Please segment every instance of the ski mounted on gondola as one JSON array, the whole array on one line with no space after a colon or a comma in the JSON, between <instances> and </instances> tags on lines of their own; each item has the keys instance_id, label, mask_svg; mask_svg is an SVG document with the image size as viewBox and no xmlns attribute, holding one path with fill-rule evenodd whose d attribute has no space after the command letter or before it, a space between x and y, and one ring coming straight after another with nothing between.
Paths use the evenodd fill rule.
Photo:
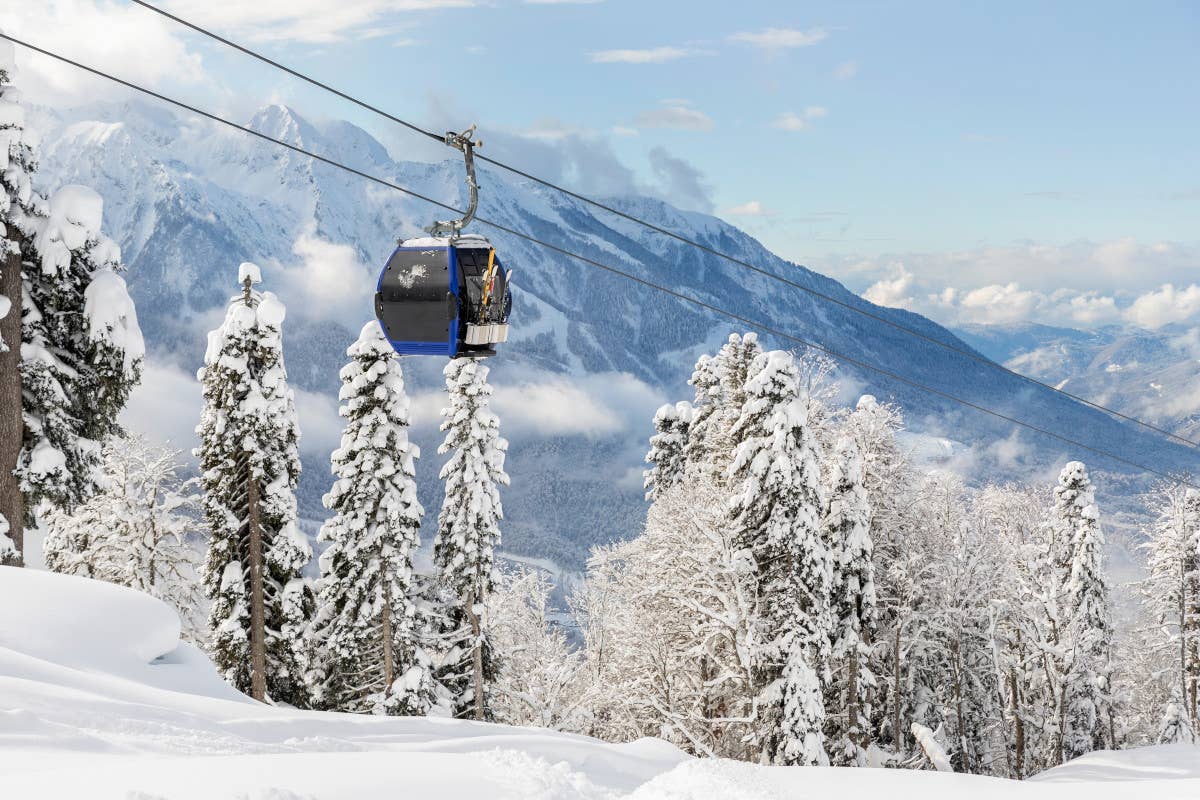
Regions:
<instances>
[{"instance_id":1,"label":"ski mounted on gondola","mask_svg":"<svg viewBox=\"0 0 1200 800\"><path fill-rule=\"evenodd\" d=\"M427 229L431 236L400 241L381 272L375 297L375 313L391 345L399 354L478 358L496 355L495 346L508 340L508 319L512 304L510 278L491 243L481 235L461 233L463 228L473 220L479 202L472 150L483 142L472 140L474 126L461 133L447 132L445 143L464 153L470 198L468 209L461 219L436 222Z\"/></svg>"}]
</instances>

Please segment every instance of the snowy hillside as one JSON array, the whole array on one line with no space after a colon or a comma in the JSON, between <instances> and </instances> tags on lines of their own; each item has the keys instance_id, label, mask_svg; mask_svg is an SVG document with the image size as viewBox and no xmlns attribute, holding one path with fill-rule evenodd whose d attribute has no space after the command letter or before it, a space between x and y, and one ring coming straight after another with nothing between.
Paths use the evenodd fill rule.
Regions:
<instances>
[{"instance_id":1,"label":"snowy hillside","mask_svg":"<svg viewBox=\"0 0 1200 800\"><path fill-rule=\"evenodd\" d=\"M1200 749L1180 746L1094 754L1024 783L930 772L801 768L765 768L736 762L692 759L654 738L621 745L537 729L435 719L384 718L272 708L256 704L223 684L202 652L178 641L178 620L165 606L145 595L110 584L31 570L0 567L0 626L0 787L5 798L56 798L322 800L398 797L647 800L718 798L754 800L802 796L918 796L932 800L943 798L1180 798L1200 796Z\"/></svg>"},{"instance_id":2,"label":"snowy hillside","mask_svg":"<svg viewBox=\"0 0 1200 800\"><path fill-rule=\"evenodd\" d=\"M106 228L120 239L151 356L142 396L134 401L133 426L186 439L199 410L193 377L205 339L232 289L235 265L249 259L266 266L265 286L290 304L284 335L290 377L297 388L305 468L299 493L302 516L321 518L320 496L329 486L328 459L339 429L333 395L345 349L366 317L376 272L398 235L414 235L435 216L430 206L260 141L139 103L42 113L42 180L50 186L75 181L95 187L105 198ZM505 549L578 567L592 544L634 534L643 520L641 461L654 407L691 395L685 380L698 353L712 350L732 329L729 324L686 304L519 241L497 235L496 241L517 278L513 338L494 365L495 405L512 445L508 463L513 486L505 492ZM502 172L482 171L482 215L635 273L946 391L1158 467L1185 468L1192 453L838 306L834 306ZM842 376L847 401L863 391L901 402L915 431L974 449L954 464L993 477L1027 478L1069 458L1090 456L877 375L847 370ZM270 106L256 113L250 126L439 198L462 203L461 162L429 164L395 160L377 140L348 122L314 125L284 106ZM748 235L711 216L677 210L657 200L629 197L609 201L634 214L931 336L963 346L951 333L917 314L872 306L836 282L774 256ZM407 358L405 368L413 399L417 441L429 459L435 450L441 363ZM439 497L433 464L419 466L423 505L436 508ZM1125 482L1103 483L1101 493L1133 491ZM1120 467L1096 462L1096 471Z\"/></svg>"}]
</instances>

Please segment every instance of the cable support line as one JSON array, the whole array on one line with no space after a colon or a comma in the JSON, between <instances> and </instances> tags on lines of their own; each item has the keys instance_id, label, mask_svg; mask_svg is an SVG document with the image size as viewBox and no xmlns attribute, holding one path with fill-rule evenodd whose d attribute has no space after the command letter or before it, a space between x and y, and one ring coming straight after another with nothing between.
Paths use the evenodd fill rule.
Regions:
<instances>
[{"instance_id":1,"label":"cable support line","mask_svg":"<svg viewBox=\"0 0 1200 800\"><path fill-rule=\"evenodd\" d=\"M610 205L480 153L476 153L475 158L660 234L845 309L1029 383L1054 392L1114 417L1137 425L1186 445L1200 448L1200 443L1149 422L1067 391L1057 386L1019 372L973 351L924 333L855 304L838 298L737 257L723 252L664 227L640 218ZM386 111L194 23L143 0L130 0L138 5L351 103L381 117L444 144L445 137Z\"/></svg>"},{"instance_id":2,"label":"cable support line","mask_svg":"<svg viewBox=\"0 0 1200 800\"><path fill-rule=\"evenodd\" d=\"M1037 433L1188 488L1200 490L1200 486L1180 477L1155 469L1102 449L1076 440L917 381L900 374L749 318L554 244L494 221L477 216L475 220L494 229L618 276L645 287L694 305L763 333L821 352L839 361L882 375L898 382ZM325 164L457 214L463 214L463 210L408 188L242 125L225 118L37 46L0 31L0 38L205 118Z\"/></svg>"}]
</instances>

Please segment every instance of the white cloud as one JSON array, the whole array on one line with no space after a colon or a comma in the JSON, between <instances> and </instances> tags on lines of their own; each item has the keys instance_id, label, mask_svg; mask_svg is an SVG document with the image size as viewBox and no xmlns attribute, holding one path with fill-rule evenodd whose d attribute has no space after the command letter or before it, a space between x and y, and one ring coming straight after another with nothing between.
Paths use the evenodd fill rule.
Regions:
<instances>
[{"instance_id":1,"label":"white cloud","mask_svg":"<svg viewBox=\"0 0 1200 800\"><path fill-rule=\"evenodd\" d=\"M322 0L255 0L251 2L213 2L209 0L171 0L167 5L169 10L190 21L258 41L293 41L313 43L325 43L372 38L394 32L404 27L405 23L397 23L395 16L400 13L453 8L468 8L479 4L474 0L339 0L333 3Z\"/></svg>"},{"instance_id":2,"label":"white cloud","mask_svg":"<svg viewBox=\"0 0 1200 800\"><path fill-rule=\"evenodd\" d=\"M679 100L666 100L661 107L639 113L634 120L637 126L652 128L668 128L698 131L704 131L711 130L714 126L713 120L702 112Z\"/></svg>"},{"instance_id":3,"label":"white cloud","mask_svg":"<svg viewBox=\"0 0 1200 800\"><path fill-rule=\"evenodd\" d=\"M663 46L654 48L642 49L615 49L594 52L590 54L590 60L594 63L659 64L705 53L689 47Z\"/></svg>"},{"instance_id":4,"label":"white cloud","mask_svg":"<svg viewBox=\"0 0 1200 800\"><path fill-rule=\"evenodd\" d=\"M773 128L791 132L803 131L810 127L813 120L822 119L828 115L828 111L824 106L807 106L802 113L786 112L778 116L772 124Z\"/></svg>"},{"instance_id":5,"label":"white cloud","mask_svg":"<svg viewBox=\"0 0 1200 800\"><path fill-rule=\"evenodd\" d=\"M507 435L520 434L524 436L606 436L640 428L665 400L657 390L628 373L598 373L568 378L537 371L518 383L506 384L493 372L494 392L491 406L500 418L502 432ZM412 398L412 415L414 425L435 425L445 401L444 392L418 394Z\"/></svg>"},{"instance_id":6,"label":"white cloud","mask_svg":"<svg viewBox=\"0 0 1200 800\"><path fill-rule=\"evenodd\" d=\"M1063 245L1028 243L935 252L885 253L867 258L847 255L803 259L808 266L862 288L890 274L893 263L902 263L917 276L926 292L938 292L946 286L972 287L1013 282L1048 295L1065 288L1080 294L1091 292L1116 298L1127 305L1138 294L1164 283L1186 286L1197 281L1197 268L1200 263L1200 244L1165 243L1157 242L1145 244L1125 238L1106 242L1081 241Z\"/></svg>"},{"instance_id":7,"label":"white cloud","mask_svg":"<svg viewBox=\"0 0 1200 800\"><path fill-rule=\"evenodd\" d=\"M848 80L856 77L858 70L858 66L856 61L851 60L839 64L835 69L833 74L836 79L841 80Z\"/></svg>"},{"instance_id":8,"label":"white cloud","mask_svg":"<svg viewBox=\"0 0 1200 800\"><path fill-rule=\"evenodd\" d=\"M578 128L555 118L542 118L535 122L522 133L531 138L552 141L560 140L568 136L586 133Z\"/></svg>"},{"instance_id":9,"label":"white cloud","mask_svg":"<svg viewBox=\"0 0 1200 800\"><path fill-rule=\"evenodd\" d=\"M1023 289L1015 282L1002 285L995 284L952 295L953 305L960 317L974 322L990 324L1015 322L1029 319L1043 302L1043 296L1038 293ZM947 294L938 295L940 300L948 299Z\"/></svg>"},{"instance_id":10,"label":"white cloud","mask_svg":"<svg viewBox=\"0 0 1200 800\"><path fill-rule=\"evenodd\" d=\"M827 38L827 32L821 28L816 28L805 31L796 29L782 28L768 28L758 32L738 32L729 37L732 41L746 43L760 48L772 50L812 46Z\"/></svg>"},{"instance_id":11,"label":"white cloud","mask_svg":"<svg viewBox=\"0 0 1200 800\"><path fill-rule=\"evenodd\" d=\"M685 159L673 155L662 147L654 147L648 154L651 169L658 182L658 193L662 195L670 202L685 209L692 209L711 214L714 207L712 200L712 187L702 172Z\"/></svg>"},{"instance_id":12,"label":"white cloud","mask_svg":"<svg viewBox=\"0 0 1200 800\"><path fill-rule=\"evenodd\" d=\"M141 435L158 444L166 444L183 451L190 458L191 449L199 444L194 430L198 423L202 406L201 387L194 374L174 364L151 357L144 362L141 382L134 389L120 418L122 426L131 433Z\"/></svg>"},{"instance_id":13,"label":"white cloud","mask_svg":"<svg viewBox=\"0 0 1200 800\"><path fill-rule=\"evenodd\" d=\"M1126 313L1127 320L1142 327L1154 329L1175 322L1183 322L1195 319L1200 315L1200 286L1194 284L1177 289L1173 284L1165 284L1160 289L1146 293L1136 299Z\"/></svg>"},{"instance_id":14,"label":"white cloud","mask_svg":"<svg viewBox=\"0 0 1200 800\"><path fill-rule=\"evenodd\" d=\"M760 201L753 200L746 203L725 209L723 213L728 216L756 217L767 216L773 213L765 208Z\"/></svg>"},{"instance_id":15,"label":"white cloud","mask_svg":"<svg viewBox=\"0 0 1200 800\"><path fill-rule=\"evenodd\" d=\"M334 396L293 388L298 425L300 433L300 447L302 451L324 453L331 451L340 445L344 422L338 413L338 403Z\"/></svg>"},{"instance_id":16,"label":"white cloud","mask_svg":"<svg viewBox=\"0 0 1200 800\"><path fill-rule=\"evenodd\" d=\"M296 308L303 316L314 319L330 319L340 321L365 318L372 313L371 306L376 269L361 263L352 247L319 238L311 227L293 242L292 251L301 263L282 268L284 280L278 287L278 292L287 304Z\"/></svg>"},{"instance_id":17,"label":"white cloud","mask_svg":"<svg viewBox=\"0 0 1200 800\"><path fill-rule=\"evenodd\" d=\"M180 28L140 8L107 0L50 0L43 3L12 2L0 5L0 29L14 36L136 83L157 86L166 81L194 85L205 80L201 58L186 47ZM30 102L49 105L68 104L126 95L128 90L76 68L16 46L18 70L15 79Z\"/></svg>"},{"instance_id":18,"label":"white cloud","mask_svg":"<svg viewBox=\"0 0 1200 800\"><path fill-rule=\"evenodd\" d=\"M1116 304L1115 298L1108 296L1101 296L1093 291L1071 296L1063 302L1064 298L1058 297L1057 314L1066 318L1073 324L1087 328L1118 322L1121 318L1121 313Z\"/></svg>"},{"instance_id":19,"label":"white cloud","mask_svg":"<svg viewBox=\"0 0 1200 800\"><path fill-rule=\"evenodd\" d=\"M894 277L890 279L883 279L870 286L862 295L867 300L877 305L888 307L910 309L915 301L910 293L914 283L914 276L901 265L897 265Z\"/></svg>"}]
</instances>

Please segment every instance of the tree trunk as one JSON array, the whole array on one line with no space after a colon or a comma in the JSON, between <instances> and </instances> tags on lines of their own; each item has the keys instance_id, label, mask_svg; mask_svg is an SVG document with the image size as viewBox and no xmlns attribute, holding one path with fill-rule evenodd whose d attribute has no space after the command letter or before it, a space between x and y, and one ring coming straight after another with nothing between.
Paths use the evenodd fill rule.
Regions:
<instances>
[{"instance_id":1,"label":"tree trunk","mask_svg":"<svg viewBox=\"0 0 1200 800\"><path fill-rule=\"evenodd\" d=\"M895 750L898 756L903 750L903 732L900 725L901 713L901 696L900 685L901 669L900 665L901 639L900 621L898 618L894 641L894 651L893 655L894 665L894 709L893 730Z\"/></svg>"},{"instance_id":2,"label":"tree trunk","mask_svg":"<svg viewBox=\"0 0 1200 800\"><path fill-rule=\"evenodd\" d=\"M1014 776L1018 779L1023 779L1025 767L1025 728L1020 706L1019 685L1015 668L1010 666L1009 680L1012 715L1013 715L1015 757ZM1024 661L1024 657L1021 633L1019 627L1016 632L1017 654Z\"/></svg>"},{"instance_id":3,"label":"tree trunk","mask_svg":"<svg viewBox=\"0 0 1200 800\"><path fill-rule=\"evenodd\" d=\"M263 566L263 541L260 516L259 486L247 455L246 475L249 540L250 604L251 619L250 624L251 695L255 700L264 701L266 697L265 605Z\"/></svg>"},{"instance_id":4,"label":"tree trunk","mask_svg":"<svg viewBox=\"0 0 1200 800\"><path fill-rule=\"evenodd\" d=\"M857 644L849 652L847 683L847 729L848 737L858 748L865 748L863 733L860 723L860 714L858 698L858 655Z\"/></svg>"},{"instance_id":5,"label":"tree trunk","mask_svg":"<svg viewBox=\"0 0 1200 800\"><path fill-rule=\"evenodd\" d=\"M381 554L380 562L383 573L382 586L383 604L381 624L383 664L384 696L390 697L395 676L395 660L393 634L391 615L391 593L386 566L387 562Z\"/></svg>"},{"instance_id":6,"label":"tree trunk","mask_svg":"<svg viewBox=\"0 0 1200 800\"><path fill-rule=\"evenodd\" d=\"M0 273L0 291L11 303L8 313L0 322L0 338L8 349L0 354L0 514L7 520L9 527L7 534L16 548L16 558L0 562L22 567L24 562L24 535L25 501L15 471L23 444L24 430L20 348L22 336L22 263L20 244L23 238L13 225L8 225L8 238L16 242L18 252L7 255Z\"/></svg>"},{"instance_id":7,"label":"tree trunk","mask_svg":"<svg viewBox=\"0 0 1200 800\"><path fill-rule=\"evenodd\" d=\"M963 680L960 645L957 639L952 642L951 648L953 669L953 691L955 702L957 723L962 762L962 772L970 773L972 769L966 730L963 700Z\"/></svg>"},{"instance_id":8,"label":"tree trunk","mask_svg":"<svg viewBox=\"0 0 1200 800\"><path fill-rule=\"evenodd\" d=\"M1194 720L1192 705L1189 697L1187 651L1187 629L1188 625L1187 612L1187 558L1180 560L1179 608L1180 670L1180 679L1181 701L1184 703L1186 714L1190 720Z\"/></svg>"},{"instance_id":9,"label":"tree trunk","mask_svg":"<svg viewBox=\"0 0 1200 800\"><path fill-rule=\"evenodd\" d=\"M483 657L480 620L475 611L476 596L473 591L468 598L467 613L471 627L473 639L473 680L474 718L482 721L485 717L484 708L484 693L483 689L484 679Z\"/></svg>"}]
</instances>

